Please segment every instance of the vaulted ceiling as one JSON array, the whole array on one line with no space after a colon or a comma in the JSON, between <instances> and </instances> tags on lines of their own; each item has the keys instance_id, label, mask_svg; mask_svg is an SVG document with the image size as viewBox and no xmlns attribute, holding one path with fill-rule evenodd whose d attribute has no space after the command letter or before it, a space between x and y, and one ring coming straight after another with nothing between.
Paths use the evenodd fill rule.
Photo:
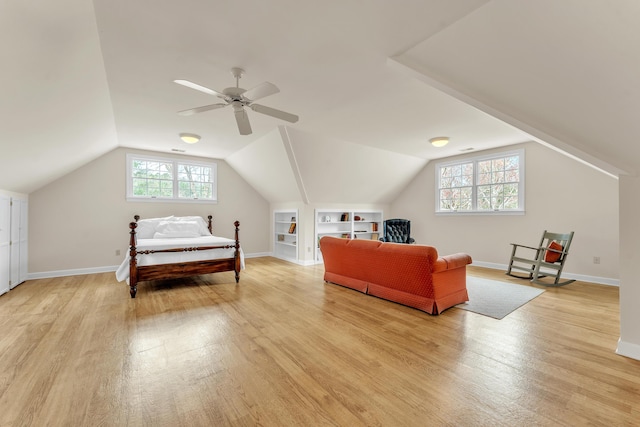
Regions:
<instances>
[{"instance_id":1,"label":"vaulted ceiling","mask_svg":"<svg viewBox=\"0 0 640 427\"><path fill-rule=\"evenodd\" d=\"M638 21L640 6L635 0L600 1L596 0L468 0L464 1L430 0L316 2L287 0L202 1L137 0L57 0L27 0L0 3L0 44L5 60L0 68L0 148L0 189L28 193L118 146L162 151L186 150L186 154L225 159L271 202L287 197L298 201L326 201L327 167L342 180L354 184L342 197L352 201L354 196L384 203L431 159L455 155L468 148L479 150L533 139L563 151L612 174L635 173L640 166L640 147L635 141L640 132L640 88L636 81L640 69ZM261 99L259 103L301 116L295 125L248 110L253 134L240 136L230 107L184 117L175 112L221 101L215 97L172 83L176 79L186 79L219 91L236 84L229 70L234 66L247 70L239 85L248 89L266 80L278 86L281 92ZM180 131L201 134L200 143L188 146L177 138ZM429 146L429 137L448 135L452 142L441 150ZM377 191L369 195L362 191L362 182L375 183Z\"/></svg>"}]
</instances>

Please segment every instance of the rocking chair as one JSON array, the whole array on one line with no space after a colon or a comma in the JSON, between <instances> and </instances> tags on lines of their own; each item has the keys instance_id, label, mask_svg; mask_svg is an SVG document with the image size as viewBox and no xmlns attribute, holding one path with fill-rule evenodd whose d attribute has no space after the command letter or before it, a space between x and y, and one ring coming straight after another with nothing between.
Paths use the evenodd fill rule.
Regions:
<instances>
[{"instance_id":1,"label":"rocking chair","mask_svg":"<svg viewBox=\"0 0 640 427\"><path fill-rule=\"evenodd\" d=\"M552 233L545 230L539 245L535 247L528 246L511 243L513 247L511 256L506 274L515 277L528 279L533 283L546 286L562 286L573 282L576 280L566 280L561 282L560 278L573 236L574 232L564 234L558 233ZM512 273L513 269L520 270L526 272L527 276L517 275ZM554 277L553 283L541 281L540 279L547 276ZM526 250L531 255L527 256L519 254ZM515 252L520 249L518 256Z\"/></svg>"}]
</instances>

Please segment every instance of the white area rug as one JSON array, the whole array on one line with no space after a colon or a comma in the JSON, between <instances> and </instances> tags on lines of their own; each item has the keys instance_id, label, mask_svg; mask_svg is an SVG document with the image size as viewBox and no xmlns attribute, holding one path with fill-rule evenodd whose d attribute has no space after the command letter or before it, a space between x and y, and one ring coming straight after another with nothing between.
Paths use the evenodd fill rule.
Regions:
<instances>
[{"instance_id":1,"label":"white area rug","mask_svg":"<svg viewBox=\"0 0 640 427\"><path fill-rule=\"evenodd\" d=\"M501 319L513 311L530 301L544 292L544 289L540 289L528 286L519 285L471 276L467 276L467 289L470 301L454 306L462 309L498 319Z\"/></svg>"}]
</instances>

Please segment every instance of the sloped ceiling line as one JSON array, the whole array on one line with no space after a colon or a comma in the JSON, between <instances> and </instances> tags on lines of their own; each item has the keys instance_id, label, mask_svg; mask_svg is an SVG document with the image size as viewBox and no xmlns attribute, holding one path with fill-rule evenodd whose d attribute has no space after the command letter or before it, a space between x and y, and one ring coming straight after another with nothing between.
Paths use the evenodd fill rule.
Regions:
<instances>
[{"instance_id":1,"label":"sloped ceiling line","mask_svg":"<svg viewBox=\"0 0 640 427\"><path fill-rule=\"evenodd\" d=\"M487 103L465 92L450 82L444 82L407 56L400 55L387 59L387 64L423 82L508 124L529 134L535 141L612 177L617 178L622 174L628 174L635 175L636 171L628 165L617 166L600 158L590 154L565 141L559 139L509 114L492 107Z\"/></svg>"},{"instance_id":2,"label":"sloped ceiling line","mask_svg":"<svg viewBox=\"0 0 640 427\"><path fill-rule=\"evenodd\" d=\"M295 177L302 201L306 204L309 204L309 198L306 190L304 184L300 171L291 143L290 137L286 126L279 125L278 128L281 138L291 166L292 171Z\"/></svg>"}]
</instances>

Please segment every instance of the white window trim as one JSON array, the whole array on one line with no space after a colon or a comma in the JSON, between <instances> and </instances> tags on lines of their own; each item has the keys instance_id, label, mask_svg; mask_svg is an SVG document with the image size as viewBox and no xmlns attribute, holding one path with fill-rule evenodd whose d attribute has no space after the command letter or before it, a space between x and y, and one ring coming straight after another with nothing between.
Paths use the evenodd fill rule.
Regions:
<instances>
[{"instance_id":1,"label":"white window trim","mask_svg":"<svg viewBox=\"0 0 640 427\"><path fill-rule=\"evenodd\" d=\"M126 158L126 200L130 202L143 202L184 203L200 203L217 204L217 185L218 181L217 174L217 163L213 162L195 161L171 157L140 155L131 153L127 153ZM170 162L174 164L174 171L178 170L178 165L182 164L211 167L213 175L212 199L184 198L180 198L176 196L172 197L159 197L133 196L133 188L132 165L134 159L151 161ZM177 173L173 178L174 193L176 191L178 183Z\"/></svg>"},{"instance_id":2,"label":"white window trim","mask_svg":"<svg viewBox=\"0 0 640 427\"><path fill-rule=\"evenodd\" d=\"M467 157L454 160L437 163L435 166L435 213L438 216L491 215L525 215L525 149L518 149L516 150L506 151ZM482 210L468 210L462 211L440 210L440 201L439 197L440 187L440 169L443 167L472 162L474 164L473 171L473 183L472 196L474 207L476 203L477 181L477 164L478 162L501 157L516 156L520 157L519 164L519 169L520 177L518 189L518 202L519 208L511 210L496 210L492 211Z\"/></svg>"}]
</instances>

